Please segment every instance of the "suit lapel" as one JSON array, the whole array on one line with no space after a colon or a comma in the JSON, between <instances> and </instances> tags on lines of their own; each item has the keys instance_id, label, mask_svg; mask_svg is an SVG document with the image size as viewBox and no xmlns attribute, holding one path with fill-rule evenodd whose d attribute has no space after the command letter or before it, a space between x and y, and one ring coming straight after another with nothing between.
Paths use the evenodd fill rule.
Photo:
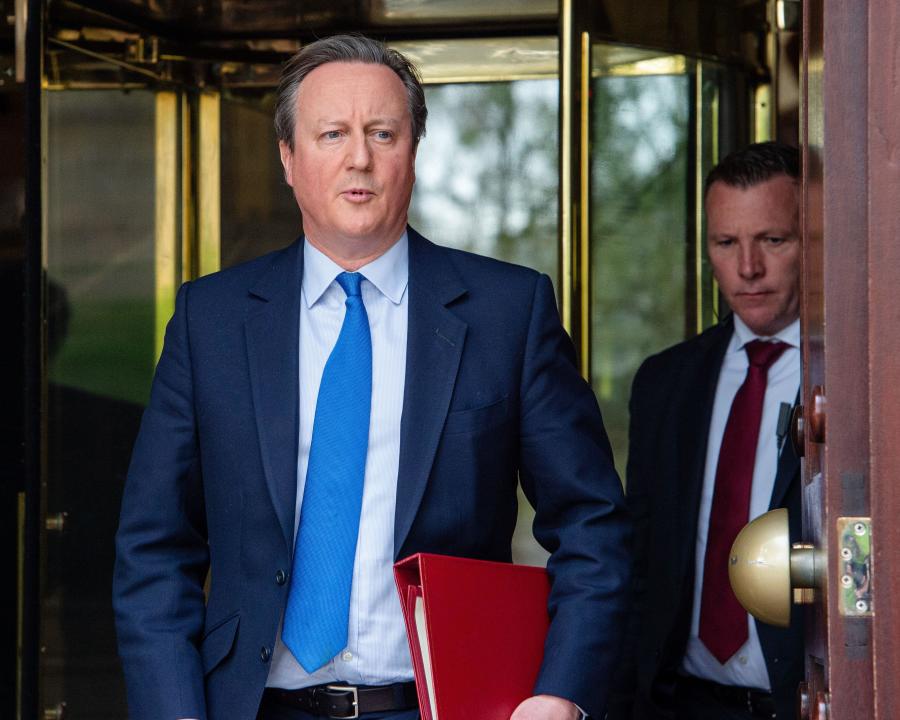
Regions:
<instances>
[{"instance_id":1,"label":"suit lapel","mask_svg":"<svg viewBox=\"0 0 900 720\"><path fill-rule=\"evenodd\" d=\"M680 455L678 502L679 536L683 541L676 544L682 553L682 568L693 557L700 502L704 479L709 429L719 376L724 356L734 328L729 317L702 339L696 361L687 371L693 375L683 382L684 402L675 421L679 423L678 447L689 449Z\"/></svg>"},{"instance_id":2,"label":"suit lapel","mask_svg":"<svg viewBox=\"0 0 900 720\"><path fill-rule=\"evenodd\" d=\"M409 298L407 350L405 384L401 424L400 455L395 519L394 550L396 556L404 544L423 496L452 396L468 326L445 307L467 291L443 250L424 239L410 228L409 233Z\"/></svg>"},{"instance_id":3,"label":"suit lapel","mask_svg":"<svg viewBox=\"0 0 900 720\"><path fill-rule=\"evenodd\" d=\"M288 552L292 550L293 529L296 492L298 425L298 361L300 284L302 276L302 244L298 241L283 252L250 290L252 307L245 324L247 347L252 393L263 465L269 493L284 536Z\"/></svg>"}]
</instances>

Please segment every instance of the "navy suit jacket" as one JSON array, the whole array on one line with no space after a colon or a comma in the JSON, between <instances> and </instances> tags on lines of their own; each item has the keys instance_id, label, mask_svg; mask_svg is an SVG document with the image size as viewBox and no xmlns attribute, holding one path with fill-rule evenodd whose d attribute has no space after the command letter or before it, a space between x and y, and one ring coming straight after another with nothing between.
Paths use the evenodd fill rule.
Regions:
<instances>
[{"instance_id":1,"label":"navy suit jacket","mask_svg":"<svg viewBox=\"0 0 900 720\"><path fill-rule=\"evenodd\" d=\"M629 612L624 655L619 666L610 711L611 720L661 720L673 718L672 704L678 670L689 636L693 603L697 522L704 478L708 435L720 369L733 331L733 318L729 317L700 335L647 359L635 375L631 397L627 497L635 526L634 601ZM792 720L795 716L795 693L804 671L802 618L795 610L788 630L757 622L757 628L780 720ZM791 541L800 540L800 462L788 440L781 451L769 509L784 507L789 510Z\"/></svg>"},{"instance_id":2,"label":"navy suit jacket","mask_svg":"<svg viewBox=\"0 0 900 720\"><path fill-rule=\"evenodd\" d=\"M118 636L132 717L170 720L179 717L252 720L256 714L288 589L275 575L291 567L298 435L298 338L302 243L181 287L128 474L118 533L114 593ZM617 658L630 567L626 552L628 523L608 441L593 393L575 369L573 346L561 327L549 278L530 270L434 245L409 229L409 326L394 542L396 558L423 551L509 562L510 542L517 515L517 478L536 509L534 535L551 553L550 629L535 692L566 696L594 715L603 714L611 670ZM202 586L210 568L208 601Z\"/></svg>"}]
</instances>

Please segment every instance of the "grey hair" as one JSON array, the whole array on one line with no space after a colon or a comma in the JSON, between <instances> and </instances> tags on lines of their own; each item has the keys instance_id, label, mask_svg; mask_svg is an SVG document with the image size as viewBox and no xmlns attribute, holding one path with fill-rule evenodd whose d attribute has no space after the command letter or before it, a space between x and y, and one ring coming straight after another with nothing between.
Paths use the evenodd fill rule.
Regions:
<instances>
[{"instance_id":1,"label":"grey hair","mask_svg":"<svg viewBox=\"0 0 900 720\"><path fill-rule=\"evenodd\" d=\"M414 65L398 51L386 47L383 43L358 34L342 34L320 39L300 49L283 67L277 93L274 122L277 140L286 143L293 152L298 89L304 78L315 69L327 63L338 62L360 63L384 65L394 71L403 83L407 93L408 107L411 119L414 148L425 134L427 110L420 74Z\"/></svg>"}]
</instances>

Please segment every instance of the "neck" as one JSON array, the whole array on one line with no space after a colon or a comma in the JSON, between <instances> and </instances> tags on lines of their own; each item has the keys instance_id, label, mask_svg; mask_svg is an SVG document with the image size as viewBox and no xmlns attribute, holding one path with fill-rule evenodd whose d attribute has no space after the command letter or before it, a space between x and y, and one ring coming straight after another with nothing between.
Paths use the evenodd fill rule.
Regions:
<instances>
[{"instance_id":1,"label":"neck","mask_svg":"<svg viewBox=\"0 0 900 720\"><path fill-rule=\"evenodd\" d=\"M373 245L371 240L341 243L332 243L324 244L307 235L306 240L314 247L346 271L353 272L373 261L384 254L397 243L402 235L402 230L397 236L390 240L384 240Z\"/></svg>"}]
</instances>

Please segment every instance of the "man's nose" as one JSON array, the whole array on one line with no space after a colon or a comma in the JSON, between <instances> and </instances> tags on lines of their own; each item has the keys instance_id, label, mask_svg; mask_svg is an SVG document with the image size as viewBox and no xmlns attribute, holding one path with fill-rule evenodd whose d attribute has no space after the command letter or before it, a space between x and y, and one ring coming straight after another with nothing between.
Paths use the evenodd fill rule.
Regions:
<instances>
[{"instance_id":1,"label":"man's nose","mask_svg":"<svg viewBox=\"0 0 900 720\"><path fill-rule=\"evenodd\" d=\"M751 279L761 276L766 272L761 250L754 241L740 245L739 256L739 264L738 271L741 276L746 279Z\"/></svg>"},{"instance_id":2,"label":"man's nose","mask_svg":"<svg viewBox=\"0 0 900 720\"><path fill-rule=\"evenodd\" d=\"M348 145L348 151L347 164L350 169L361 170L367 170L371 169L372 157L372 153L368 143L368 139L363 133L352 135Z\"/></svg>"}]
</instances>

